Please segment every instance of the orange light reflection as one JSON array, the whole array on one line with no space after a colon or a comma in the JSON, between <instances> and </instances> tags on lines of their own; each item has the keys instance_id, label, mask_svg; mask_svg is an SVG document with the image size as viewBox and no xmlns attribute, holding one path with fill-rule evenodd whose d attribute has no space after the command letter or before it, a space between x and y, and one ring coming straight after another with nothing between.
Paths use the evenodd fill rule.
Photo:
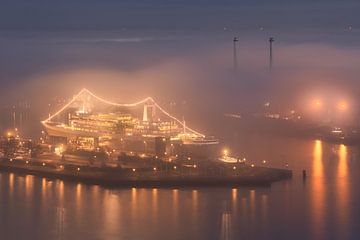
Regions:
<instances>
[{"instance_id":1,"label":"orange light reflection","mask_svg":"<svg viewBox=\"0 0 360 240\"><path fill-rule=\"evenodd\" d=\"M325 220L325 216L324 215L325 211L324 206L325 208L325 189L324 185L323 158L323 154L322 143L319 139L314 142L313 156L312 175L312 197L311 201L312 209L312 223L314 234L314 239L322 239L323 232Z\"/></svg>"},{"instance_id":2,"label":"orange light reflection","mask_svg":"<svg viewBox=\"0 0 360 240\"><path fill-rule=\"evenodd\" d=\"M348 182L349 184L348 173L348 157L347 148L344 144L339 146L338 157L339 159L338 164L336 189L337 197L337 210L339 222L340 233L339 233L342 238L346 238L346 234L347 232L346 227L346 223L345 223L348 218L349 214L348 204L349 196L349 187Z\"/></svg>"}]
</instances>

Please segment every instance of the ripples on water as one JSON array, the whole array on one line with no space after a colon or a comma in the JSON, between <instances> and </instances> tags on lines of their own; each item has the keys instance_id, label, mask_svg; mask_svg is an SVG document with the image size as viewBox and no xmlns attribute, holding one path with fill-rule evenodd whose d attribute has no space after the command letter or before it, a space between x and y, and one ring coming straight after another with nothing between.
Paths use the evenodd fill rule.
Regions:
<instances>
[{"instance_id":1,"label":"ripples on water","mask_svg":"<svg viewBox=\"0 0 360 240\"><path fill-rule=\"evenodd\" d=\"M277 239L359 239L360 235L357 227L360 222L360 193L358 186L359 155L358 148L326 144L320 141L286 141L287 149L282 157L265 151L263 156L257 156L257 151L247 153L248 158L259 164L265 156L273 166L283 165L285 157L289 163L289 167L295 170L293 180L273 184L271 188L253 188L141 189L136 188L126 189L112 189L40 178L6 173L0 173L0 219L1 239L241 239L269 238ZM274 142L268 149L283 149L285 141ZM304 182L300 175L303 168L307 170L308 177Z\"/></svg>"}]
</instances>

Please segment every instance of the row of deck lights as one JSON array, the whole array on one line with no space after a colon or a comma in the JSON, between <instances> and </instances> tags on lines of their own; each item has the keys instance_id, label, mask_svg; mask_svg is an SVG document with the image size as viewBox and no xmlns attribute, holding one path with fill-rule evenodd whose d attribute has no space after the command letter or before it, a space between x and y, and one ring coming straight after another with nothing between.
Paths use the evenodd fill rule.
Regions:
<instances>
[{"instance_id":1,"label":"row of deck lights","mask_svg":"<svg viewBox=\"0 0 360 240\"><path fill-rule=\"evenodd\" d=\"M194 168L197 168L197 165L195 164L191 166ZM153 171L157 171L158 169L155 167L153 167ZM234 165L232 169L235 170L238 168L235 166ZM136 172L136 168L132 168L132 171L135 172ZM176 170L177 168L177 166L173 166L173 169ZM255 165L253 164L249 165L252 167L255 167ZM266 162L264 159L263 163L265 164ZM288 166L287 164L286 166Z\"/></svg>"},{"instance_id":2,"label":"row of deck lights","mask_svg":"<svg viewBox=\"0 0 360 240\"><path fill-rule=\"evenodd\" d=\"M59 168L62 170L64 170L64 165L60 165ZM76 167L78 168L75 170L80 171L81 170L80 167ZM46 166L46 163L44 162L43 161L42 166ZM26 163L27 164L30 162L27 160Z\"/></svg>"},{"instance_id":3,"label":"row of deck lights","mask_svg":"<svg viewBox=\"0 0 360 240\"><path fill-rule=\"evenodd\" d=\"M158 170L157 167L153 167L153 171L157 171ZM197 165L195 164L191 166L194 168L197 168ZM177 166L173 166L173 169L176 170L177 170ZM132 168L132 171L135 172L136 172L136 168Z\"/></svg>"},{"instance_id":4,"label":"row of deck lights","mask_svg":"<svg viewBox=\"0 0 360 240\"><path fill-rule=\"evenodd\" d=\"M58 167L62 170L64 170L64 166L62 165L61 165ZM30 162L31 161L27 160L26 159L25 164L29 164ZM78 166L76 170L79 171L82 169L79 167ZM46 163L44 162L43 161L42 166L46 166ZM11 162L13 162L13 159L11 158L8 160ZM153 169L156 170L156 168ZM135 169L132 170L135 171Z\"/></svg>"}]
</instances>

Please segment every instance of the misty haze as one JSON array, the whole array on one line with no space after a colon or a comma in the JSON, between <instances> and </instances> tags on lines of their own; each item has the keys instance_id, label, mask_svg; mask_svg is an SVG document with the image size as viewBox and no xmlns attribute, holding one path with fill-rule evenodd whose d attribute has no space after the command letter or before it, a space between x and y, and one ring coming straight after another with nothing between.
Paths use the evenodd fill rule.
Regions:
<instances>
[{"instance_id":1,"label":"misty haze","mask_svg":"<svg viewBox=\"0 0 360 240\"><path fill-rule=\"evenodd\" d=\"M360 2L353 0L338 1L228 0L149 0L124 1L106 0L46 1L2 0L0 10L0 239L359 239L360 231L356 228L360 223L360 192L358 188L360 160L360 44Z\"/></svg>"}]
</instances>

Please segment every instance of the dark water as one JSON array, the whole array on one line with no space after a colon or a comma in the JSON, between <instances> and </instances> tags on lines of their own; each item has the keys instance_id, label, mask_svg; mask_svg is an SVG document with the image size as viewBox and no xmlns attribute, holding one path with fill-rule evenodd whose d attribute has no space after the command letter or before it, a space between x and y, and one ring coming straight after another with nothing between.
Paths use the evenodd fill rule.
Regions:
<instances>
[{"instance_id":1,"label":"dark water","mask_svg":"<svg viewBox=\"0 0 360 240\"><path fill-rule=\"evenodd\" d=\"M236 188L156 189L113 189L59 181L52 181L35 177L4 173L0 173L0 239L360 239L360 217L359 164L359 148L326 144L321 141L281 139L271 139L252 137L240 144L239 152L251 145L259 147L251 152L242 151L249 161L260 165L266 156L266 165L281 166L288 164L294 171L294 179L276 183L269 188ZM301 179L301 169L307 169L309 175L305 182Z\"/></svg>"}]
</instances>

